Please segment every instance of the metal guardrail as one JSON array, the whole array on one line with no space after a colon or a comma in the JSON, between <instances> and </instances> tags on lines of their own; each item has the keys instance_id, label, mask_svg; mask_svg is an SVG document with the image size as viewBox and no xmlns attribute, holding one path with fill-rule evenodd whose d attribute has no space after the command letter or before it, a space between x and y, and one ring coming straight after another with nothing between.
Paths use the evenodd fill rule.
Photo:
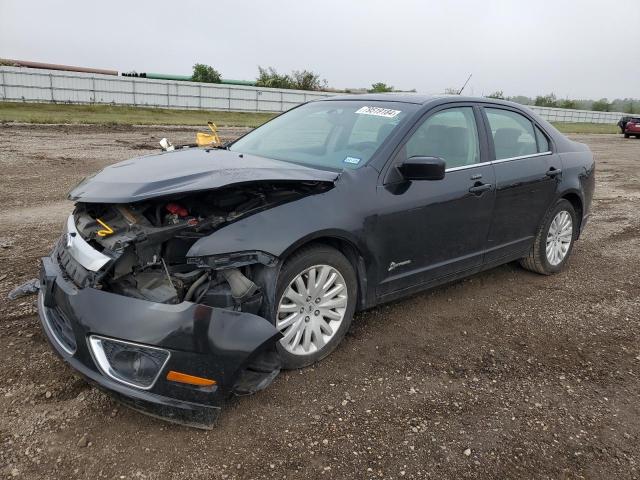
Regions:
<instances>
[{"instance_id":1,"label":"metal guardrail","mask_svg":"<svg viewBox=\"0 0 640 480\"><path fill-rule=\"evenodd\" d=\"M309 100L336 95L332 93L257 87L149 79L62 71L0 66L0 101L87 104L106 104L164 108L270 112L282 112ZM621 112L602 112L530 106L530 108L548 121L563 122L615 124L625 114Z\"/></svg>"}]
</instances>

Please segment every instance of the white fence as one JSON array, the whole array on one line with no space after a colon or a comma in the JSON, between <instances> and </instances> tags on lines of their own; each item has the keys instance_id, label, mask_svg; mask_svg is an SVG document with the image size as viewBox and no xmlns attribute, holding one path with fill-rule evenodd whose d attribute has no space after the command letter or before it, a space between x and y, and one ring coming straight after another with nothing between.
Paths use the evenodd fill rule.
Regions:
<instances>
[{"instance_id":1,"label":"white fence","mask_svg":"<svg viewBox=\"0 0 640 480\"><path fill-rule=\"evenodd\" d=\"M0 100L16 102L39 102L85 104L108 104L187 109L282 112L308 100L330 96L331 93L251 87L243 86L127 77L2 66L0 70Z\"/></svg>"},{"instance_id":2,"label":"white fence","mask_svg":"<svg viewBox=\"0 0 640 480\"><path fill-rule=\"evenodd\" d=\"M589 123L598 123L613 124L617 123L620 117L630 115L619 112L604 112L584 110L577 110L547 107L529 106L529 108L548 121L553 122Z\"/></svg>"},{"instance_id":3,"label":"white fence","mask_svg":"<svg viewBox=\"0 0 640 480\"><path fill-rule=\"evenodd\" d=\"M168 108L268 112L282 112L306 101L335 95L332 93L255 87L113 76L106 75L0 66L0 101L127 105ZM530 108L547 120L556 122L605 123L614 124L625 114L618 112L602 112L530 106Z\"/></svg>"}]
</instances>

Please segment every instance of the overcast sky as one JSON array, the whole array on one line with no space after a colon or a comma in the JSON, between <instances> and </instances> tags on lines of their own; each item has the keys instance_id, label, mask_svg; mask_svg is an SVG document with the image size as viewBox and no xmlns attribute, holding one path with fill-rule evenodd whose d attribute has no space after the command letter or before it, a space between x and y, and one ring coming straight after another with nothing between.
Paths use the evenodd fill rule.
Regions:
<instances>
[{"instance_id":1,"label":"overcast sky","mask_svg":"<svg viewBox=\"0 0 640 480\"><path fill-rule=\"evenodd\" d=\"M334 87L367 87L378 80L402 89L416 88L421 93L438 93L449 87L460 87L470 72L474 75L465 93L479 95L502 89L507 96L521 94L531 96L553 92L561 98L640 97L640 0L622 1L475 0L443 1L395 0L310 1L296 0L242 1L110 0L104 3L88 0L0 0L0 57L114 69L120 71L157 72L189 75L195 62L210 64L229 79L255 79L258 65L273 66L282 73L306 68L319 73Z\"/></svg>"}]
</instances>

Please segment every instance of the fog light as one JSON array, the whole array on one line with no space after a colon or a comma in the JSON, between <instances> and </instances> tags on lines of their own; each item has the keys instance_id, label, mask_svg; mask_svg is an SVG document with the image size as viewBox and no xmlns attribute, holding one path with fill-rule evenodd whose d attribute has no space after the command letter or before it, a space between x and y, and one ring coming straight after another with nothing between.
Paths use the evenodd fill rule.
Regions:
<instances>
[{"instance_id":1,"label":"fog light","mask_svg":"<svg viewBox=\"0 0 640 480\"><path fill-rule=\"evenodd\" d=\"M93 335L88 338L92 354L96 363L103 374L122 383L142 389L151 389L170 357L170 353L166 350L160 348L145 346L128 342Z\"/></svg>"}]
</instances>

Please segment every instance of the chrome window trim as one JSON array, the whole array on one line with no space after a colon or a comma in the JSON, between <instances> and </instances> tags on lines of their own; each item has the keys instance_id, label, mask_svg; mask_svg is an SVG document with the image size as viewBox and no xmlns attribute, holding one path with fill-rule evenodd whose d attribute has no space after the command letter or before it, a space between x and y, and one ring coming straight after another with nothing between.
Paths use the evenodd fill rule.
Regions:
<instances>
[{"instance_id":1,"label":"chrome window trim","mask_svg":"<svg viewBox=\"0 0 640 480\"><path fill-rule=\"evenodd\" d=\"M489 161L487 162L483 162L460 166L456 167L452 167L447 169L445 169L445 173L448 172L463 170L475 167L489 165L493 162Z\"/></svg>"},{"instance_id":2,"label":"chrome window trim","mask_svg":"<svg viewBox=\"0 0 640 480\"><path fill-rule=\"evenodd\" d=\"M517 160L536 157L541 156L551 155L552 154L551 150L546 152L538 153L519 156L502 159L493 160L491 163L501 163L509 161Z\"/></svg>"},{"instance_id":3,"label":"chrome window trim","mask_svg":"<svg viewBox=\"0 0 640 480\"><path fill-rule=\"evenodd\" d=\"M472 168L480 166L483 166L517 160L550 155L554 152L548 151L546 152L538 153L502 159L485 162L476 163L462 166L445 169L445 172L450 172Z\"/></svg>"},{"instance_id":4,"label":"chrome window trim","mask_svg":"<svg viewBox=\"0 0 640 480\"><path fill-rule=\"evenodd\" d=\"M89 346L89 350L94 361L101 373L115 381L125 385L143 390L149 390L153 388L166 366L171 356L171 352L163 348L150 346L122 340L105 337L98 335L90 335L87 340ZM100 342L103 340L134 346L140 348L155 350L159 350L167 353L167 358L161 366L156 376L149 386L143 386L124 380L115 374L107 358L103 348Z\"/></svg>"}]
</instances>

